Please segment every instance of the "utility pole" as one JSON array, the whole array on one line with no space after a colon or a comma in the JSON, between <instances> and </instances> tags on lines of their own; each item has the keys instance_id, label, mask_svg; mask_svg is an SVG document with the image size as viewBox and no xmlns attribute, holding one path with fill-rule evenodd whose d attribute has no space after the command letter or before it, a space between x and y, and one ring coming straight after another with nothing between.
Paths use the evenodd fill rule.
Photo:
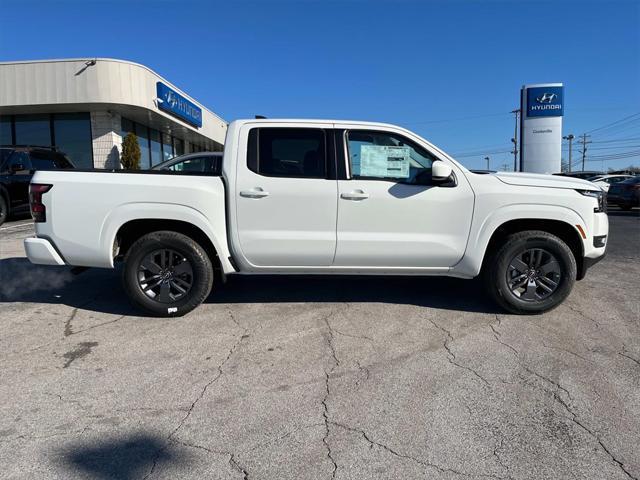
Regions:
<instances>
[{"instance_id":1,"label":"utility pole","mask_svg":"<svg viewBox=\"0 0 640 480\"><path fill-rule=\"evenodd\" d=\"M485 169L490 170L490 158L491 157L487 156L483 159L485 159L487 163L487 168Z\"/></svg>"},{"instance_id":2,"label":"utility pole","mask_svg":"<svg viewBox=\"0 0 640 480\"><path fill-rule=\"evenodd\" d=\"M512 152L514 156L514 172L518 171L517 168L518 143L518 118L520 113L520 109L515 109L509 113L513 113L515 118L514 136L511 140L514 145L514 148Z\"/></svg>"},{"instance_id":3,"label":"utility pole","mask_svg":"<svg viewBox=\"0 0 640 480\"><path fill-rule=\"evenodd\" d=\"M590 135L585 134L581 135L582 139L581 143L582 145L582 171L586 170L585 169L585 161L587 148L587 144L592 142L587 140L587 138L591 136Z\"/></svg>"},{"instance_id":4,"label":"utility pole","mask_svg":"<svg viewBox=\"0 0 640 480\"><path fill-rule=\"evenodd\" d=\"M572 167L572 142L574 138L575 138L573 134L570 134L566 136L563 136L563 139L565 139L569 141L569 154L568 171L570 174ZM584 169L584 164L583 166L583 171Z\"/></svg>"}]
</instances>

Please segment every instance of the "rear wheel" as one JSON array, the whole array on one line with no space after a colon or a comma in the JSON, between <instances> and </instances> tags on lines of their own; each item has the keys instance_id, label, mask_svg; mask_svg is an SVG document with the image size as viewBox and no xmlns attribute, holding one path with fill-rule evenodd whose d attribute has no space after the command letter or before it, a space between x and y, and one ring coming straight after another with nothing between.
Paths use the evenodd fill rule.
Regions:
<instances>
[{"instance_id":1,"label":"rear wheel","mask_svg":"<svg viewBox=\"0 0 640 480\"><path fill-rule=\"evenodd\" d=\"M490 294L501 307L515 314L531 314L542 313L556 307L569 295L575 282L577 271L574 255L566 244L559 238L547 232L541 231L524 231L509 236L504 244L488 261L485 268L485 281Z\"/></svg>"},{"instance_id":2,"label":"rear wheel","mask_svg":"<svg viewBox=\"0 0 640 480\"><path fill-rule=\"evenodd\" d=\"M6 200L4 196L0 194L0 226L5 222L8 216L8 205Z\"/></svg>"},{"instance_id":3,"label":"rear wheel","mask_svg":"<svg viewBox=\"0 0 640 480\"><path fill-rule=\"evenodd\" d=\"M143 236L130 247L125 258L125 267L123 273L123 284L126 292L133 304L158 316L168 317L181 316L189 312L201 304L210 293L213 282L213 270L211 261L203 248L191 238L179 233L170 231L158 231Z\"/></svg>"}]
</instances>

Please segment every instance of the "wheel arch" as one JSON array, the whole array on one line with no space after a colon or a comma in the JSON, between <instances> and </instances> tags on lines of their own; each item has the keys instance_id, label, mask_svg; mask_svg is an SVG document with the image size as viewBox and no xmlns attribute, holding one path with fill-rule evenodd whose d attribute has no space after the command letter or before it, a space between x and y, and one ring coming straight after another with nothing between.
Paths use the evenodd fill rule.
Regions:
<instances>
[{"instance_id":1,"label":"wheel arch","mask_svg":"<svg viewBox=\"0 0 640 480\"><path fill-rule=\"evenodd\" d=\"M579 232L575 226L563 220L539 218L525 218L523 219L515 219L509 220L501 224L494 230L484 251L482 263L482 269L493 252L495 252L508 236L515 233L530 230L538 230L546 232L556 236L562 240L569 248L573 254L576 262L577 270L577 280L584 278L584 246Z\"/></svg>"},{"instance_id":2,"label":"wheel arch","mask_svg":"<svg viewBox=\"0 0 640 480\"><path fill-rule=\"evenodd\" d=\"M100 237L100 254L103 258L102 263L107 263L111 268L116 257L124 254L135 240L148 233L162 230L175 231L189 236L200 243L207 252L213 264L224 273L235 271L230 263L228 249L226 241L226 227L224 219L220 222L213 222L197 210L184 206L169 204L125 204L113 210L105 219L102 226Z\"/></svg>"},{"instance_id":3,"label":"wheel arch","mask_svg":"<svg viewBox=\"0 0 640 480\"><path fill-rule=\"evenodd\" d=\"M122 257L126 255L132 244L145 235L157 231L171 231L180 233L192 239L202 246L211 261L216 273L224 276L224 271L221 264L217 250L213 243L207 234L198 227L188 222L180 220L168 219L147 218L145 219L135 219L122 224L116 233L112 249L112 254L113 258Z\"/></svg>"}]
</instances>

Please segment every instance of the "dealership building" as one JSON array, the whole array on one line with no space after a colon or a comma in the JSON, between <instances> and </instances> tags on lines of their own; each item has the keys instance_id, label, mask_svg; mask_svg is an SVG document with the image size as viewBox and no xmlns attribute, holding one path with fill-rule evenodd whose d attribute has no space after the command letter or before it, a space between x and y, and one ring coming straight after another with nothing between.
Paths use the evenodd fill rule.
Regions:
<instances>
[{"instance_id":1,"label":"dealership building","mask_svg":"<svg viewBox=\"0 0 640 480\"><path fill-rule=\"evenodd\" d=\"M122 140L127 133L132 132L137 136L141 151L141 168L147 168L180 154L202 151L222 151L228 123L171 83L147 67L131 62L113 59L89 58L34 61L0 62L0 144L54 147L67 154L77 168L119 168Z\"/></svg>"}]
</instances>

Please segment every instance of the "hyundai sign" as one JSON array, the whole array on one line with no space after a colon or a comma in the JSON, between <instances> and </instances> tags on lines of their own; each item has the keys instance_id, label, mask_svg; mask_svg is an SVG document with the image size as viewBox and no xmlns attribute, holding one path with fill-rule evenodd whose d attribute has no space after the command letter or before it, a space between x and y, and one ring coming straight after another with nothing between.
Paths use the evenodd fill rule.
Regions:
<instances>
[{"instance_id":1,"label":"hyundai sign","mask_svg":"<svg viewBox=\"0 0 640 480\"><path fill-rule=\"evenodd\" d=\"M528 117L534 117L563 116L563 86L551 86L549 87L532 87L527 89L527 108L526 113Z\"/></svg>"},{"instance_id":2,"label":"hyundai sign","mask_svg":"<svg viewBox=\"0 0 640 480\"><path fill-rule=\"evenodd\" d=\"M190 124L199 128L202 127L202 109L197 106L192 102L169 87L161 82L157 82L157 93L158 107L162 110L179 118Z\"/></svg>"},{"instance_id":3,"label":"hyundai sign","mask_svg":"<svg viewBox=\"0 0 640 480\"><path fill-rule=\"evenodd\" d=\"M520 171L535 173L557 173L561 171L562 119L564 111L563 90L562 84L557 83L553 84L524 85L521 92L521 109L523 113L520 117Z\"/></svg>"}]
</instances>

